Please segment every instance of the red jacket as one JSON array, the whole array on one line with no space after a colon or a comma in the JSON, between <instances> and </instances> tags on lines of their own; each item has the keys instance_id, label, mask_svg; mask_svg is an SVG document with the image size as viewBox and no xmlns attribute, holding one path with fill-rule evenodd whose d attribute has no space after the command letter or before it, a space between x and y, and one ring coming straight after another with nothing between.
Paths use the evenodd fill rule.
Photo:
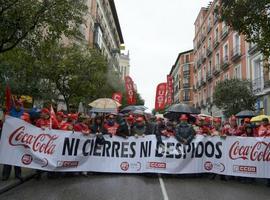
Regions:
<instances>
[{"instance_id":1,"label":"red jacket","mask_svg":"<svg viewBox=\"0 0 270 200\"><path fill-rule=\"evenodd\" d=\"M105 131L109 134L113 136L116 135L117 131L119 127L120 126L116 123L115 122L113 126L110 126L106 123L104 126Z\"/></svg>"},{"instance_id":2,"label":"red jacket","mask_svg":"<svg viewBox=\"0 0 270 200\"><path fill-rule=\"evenodd\" d=\"M74 131L85 133L89 133L90 131L87 125L83 123L78 123L74 125Z\"/></svg>"},{"instance_id":3,"label":"red jacket","mask_svg":"<svg viewBox=\"0 0 270 200\"><path fill-rule=\"evenodd\" d=\"M36 122L36 126L40 128L50 128L50 119L46 120L47 119L38 119Z\"/></svg>"},{"instance_id":4,"label":"red jacket","mask_svg":"<svg viewBox=\"0 0 270 200\"><path fill-rule=\"evenodd\" d=\"M259 126L256 132L256 137L270 137L270 125L264 126L265 125L260 125L262 126Z\"/></svg>"}]
</instances>

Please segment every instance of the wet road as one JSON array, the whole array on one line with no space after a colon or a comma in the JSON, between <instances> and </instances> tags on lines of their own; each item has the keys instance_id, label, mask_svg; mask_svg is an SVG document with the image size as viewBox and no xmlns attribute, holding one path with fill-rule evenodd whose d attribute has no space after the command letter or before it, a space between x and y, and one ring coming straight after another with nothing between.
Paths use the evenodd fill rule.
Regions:
<instances>
[{"instance_id":1,"label":"wet road","mask_svg":"<svg viewBox=\"0 0 270 200\"><path fill-rule=\"evenodd\" d=\"M77 176L79 177L68 177L48 180L45 176L40 180L31 180L1 195L0 196L1 200L25 199L30 200L69 200L80 199L84 200L88 199L95 200L126 200L140 200L144 199L151 200L157 200L161 199L172 200L195 200L199 199L202 200L206 199L213 200L236 200L261 200L259 199L267 200L270 196L270 188L266 187L263 183L249 184L236 181L231 181L209 180L209 178L187 178L171 176L160 176L154 175L150 176L140 175L95 174L87 177Z\"/></svg>"}]
</instances>

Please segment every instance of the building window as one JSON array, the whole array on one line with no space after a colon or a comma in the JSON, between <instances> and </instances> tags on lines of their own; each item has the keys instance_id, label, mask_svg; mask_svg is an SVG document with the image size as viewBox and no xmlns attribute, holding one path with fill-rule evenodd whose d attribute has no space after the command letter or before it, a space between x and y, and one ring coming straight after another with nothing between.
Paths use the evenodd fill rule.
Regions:
<instances>
[{"instance_id":1,"label":"building window","mask_svg":"<svg viewBox=\"0 0 270 200\"><path fill-rule=\"evenodd\" d=\"M212 45L212 41L211 37L209 37L208 42L208 47L210 50Z\"/></svg>"},{"instance_id":2,"label":"building window","mask_svg":"<svg viewBox=\"0 0 270 200\"><path fill-rule=\"evenodd\" d=\"M230 76L229 78L229 72L228 72L224 74L224 81L227 80L229 80Z\"/></svg>"},{"instance_id":3,"label":"building window","mask_svg":"<svg viewBox=\"0 0 270 200\"><path fill-rule=\"evenodd\" d=\"M228 43L226 43L223 47L223 59L224 61L228 61L229 50Z\"/></svg>"},{"instance_id":4,"label":"building window","mask_svg":"<svg viewBox=\"0 0 270 200\"><path fill-rule=\"evenodd\" d=\"M234 78L238 79L242 79L241 66L241 64L240 64L236 66L235 65L234 72Z\"/></svg>"},{"instance_id":5,"label":"building window","mask_svg":"<svg viewBox=\"0 0 270 200\"><path fill-rule=\"evenodd\" d=\"M234 52L239 53L240 53L240 44L241 46L240 36L237 32L234 36L234 44L233 42L234 48Z\"/></svg>"},{"instance_id":6,"label":"building window","mask_svg":"<svg viewBox=\"0 0 270 200\"><path fill-rule=\"evenodd\" d=\"M218 41L219 35L219 31L218 26L215 30L215 40Z\"/></svg>"},{"instance_id":7,"label":"building window","mask_svg":"<svg viewBox=\"0 0 270 200\"><path fill-rule=\"evenodd\" d=\"M219 69L220 67L220 54L218 53L216 53L215 60L216 68Z\"/></svg>"}]
</instances>

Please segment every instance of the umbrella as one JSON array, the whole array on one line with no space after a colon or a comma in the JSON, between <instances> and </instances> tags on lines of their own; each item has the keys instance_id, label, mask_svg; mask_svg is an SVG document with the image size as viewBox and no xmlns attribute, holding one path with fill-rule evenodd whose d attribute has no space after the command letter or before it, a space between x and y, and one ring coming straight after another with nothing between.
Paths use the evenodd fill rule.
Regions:
<instances>
[{"instance_id":1,"label":"umbrella","mask_svg":"<svg viewBox=\"0 0 270 200\"><path fill-rule=\"evenodd\" d=\"M104 113L117 113L118 111L118 107L122 106L121 105L121 104L114 100L109 98L100 98L90 103L90 104L88 105L92 107L91 112Z\"/></svg>"},{"instance_id":2,"label":"umbrella","mask_svg":"<svg viewBox=\"0 0 270 200\"><path fill-rule=\"evenodd\" d=\"M190 106L186 104L175 104L171 106L166 110L167 113L174 112L172 113L188 114L200 114L200 111L195 108Z\"/></svg>"},{"instance_id":3,"label":"umbrella","mask_svg":"<svg viewBox=\"0 0 270 200\"><path fill-rule=\"evenodd\" d=\"M263 120L261 119L268 118L270 122L270 117L265 115L258 115L260 116L253 117L251 120L251 122L260 122Z\"/></svg>"},{"instance_id":4,"label":"umbrella","mask_svg":"<svg viewBox=\"0 0 270 200\"><path fill-rule=\"evenodd\" d=\"M242 111L236 114L236 117L241 118L250 118L255 116L255 112L250 110L245 110L243 111Z\"/></svg>"},{"instance_id":5,"label":"umbrella","mask_svg":"<svg viewBox=\"0 0 270 200\"><path fill-rule=\"evenodd\" d=\"M147 110L147 107L146 107L142 105L130 105L132 106L128 106L121 110L121 113L126 113L138 110L144 111Z\"/></svg>"}]
</instances>

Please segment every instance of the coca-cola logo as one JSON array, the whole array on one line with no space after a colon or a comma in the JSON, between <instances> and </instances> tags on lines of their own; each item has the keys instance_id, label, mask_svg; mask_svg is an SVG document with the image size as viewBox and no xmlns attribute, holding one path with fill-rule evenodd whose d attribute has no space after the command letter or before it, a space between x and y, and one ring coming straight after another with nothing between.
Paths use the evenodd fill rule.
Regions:
<instances>
[{"instance_id":1,"label":"coca-cola logo","mask_svg":"<svg viewBox=\"0 0 270 200\"><path fill-rule=\"evenodd\" d=\"M241 160L260 161L264 161L269 162L270 160L270 143L264 142L265 141L255 143L254 145L241 145L239 141L236 141L231 147L229 151L229 155L230 159L234 160L243 159Z\"/></svg>"},{"instance_id":2,"label":"coca-cola logo","mask_svg":"<svg viewBox=\"0 0 270 200\"><path fill-rule=\"evenodd\" d=\"M24 154L21 159L21 160L24 165L28 165L32 163L33 159L31 155L27 154Z\"/></svg>"},{"instance_id":3,"label":"coca-cola logo","mask_svg":"<svg viewBox=\"0 0 270 200\"><path fill-rule=\"evenodd\" d=\"M51 155L54 153L56 146L54 143L58 136L49 134L43 133L37 135L33 135L25 132L25 127L23 126L17 129L10 135L9 140L9 144L12 146L22 146L22 147L31 149L35 152L43 153L46 154Z\"/></svg>"}]
</instances>

